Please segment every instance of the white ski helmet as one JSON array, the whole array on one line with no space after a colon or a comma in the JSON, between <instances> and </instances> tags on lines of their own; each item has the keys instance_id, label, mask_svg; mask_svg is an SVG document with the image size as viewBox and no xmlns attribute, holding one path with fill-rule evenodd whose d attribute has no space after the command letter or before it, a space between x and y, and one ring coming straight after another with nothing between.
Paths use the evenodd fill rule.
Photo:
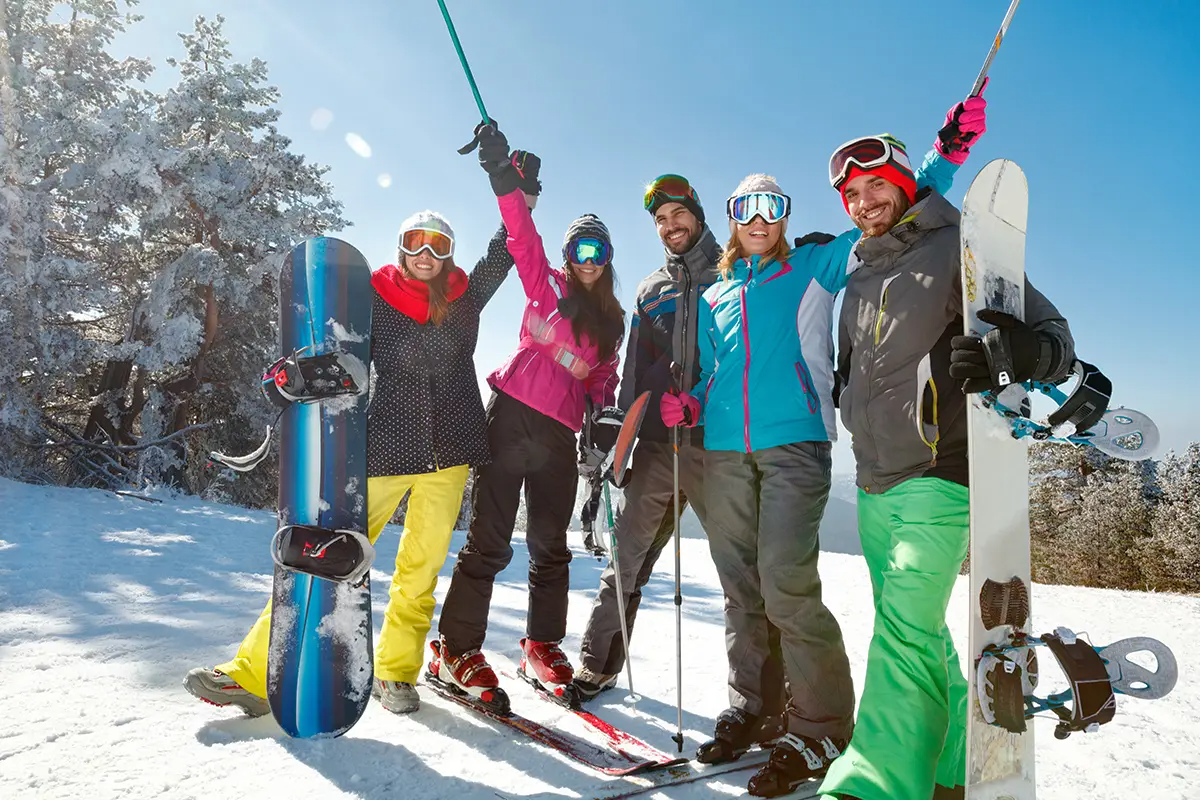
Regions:
<instances>
[{"instance_id":1,"label":"white ski helmet","mask_svg":"<svg viewBox=\"0 0 1200 800\"><path fill-rule=\"evenodd\" d=\"M451 257L453 257L455 236L453 229L448 220L436 211L424 210L412 214L401 223L397 239L397 263L403 263L404 254L400 249L404 234L410 231L421 229L439 232L451 239L452 246Z\"/></svg>"}]
</instances>

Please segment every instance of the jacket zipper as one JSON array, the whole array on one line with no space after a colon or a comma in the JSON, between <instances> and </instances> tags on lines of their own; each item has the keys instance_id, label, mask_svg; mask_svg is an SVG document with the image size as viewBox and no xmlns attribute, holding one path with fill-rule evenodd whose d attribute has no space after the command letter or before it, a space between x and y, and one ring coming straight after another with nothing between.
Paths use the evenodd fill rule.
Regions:
<instances>
[{"instance_id":1,"label":"jacket zipper","mask_svg":"<svg viewBox=\"0 0 1200 800\"><path fill-rule=\"evenodd\" d=\"M437 406L432 364L427 342L427 338L429 331L422 331L421 342L422 351L425 357L427 368L427 378L429 382L430 392L430 398L433 405L431 407ZM433 457L433 466L435 471L439 471L438 456L436 439L436 435L432 429L430 432L432 445L431 449ZM431 414L431 428L436 428Z\"/></svg>"},{"instance_id":2,"label":"jacket zipper","mask_svg":"<svg viewBox=\"0 0 1200 800\"><path fill-rule=\"evenodd\" d=\"M677 306L677 315L682 312L681 338L679 351L683 368L680 377L680 385L677 387L681 393L685 391L683 387L685 376L690 376L691 368L689 361L691 350L689 346L687 333L688 325L688 313L692 307L691 296L691 286L689 270L687 265L686 258L681 258L681 271L684 290L682 295L684 303ZM691 444L691 428L685 428L684 439L685 444Z\"/></svg>"},{"instance_id":3,"label":"jacket zipper","mask_svg":"<svg viewBox=\"0 0 1200 800\"><path fill-rule=\"evenodd\" d=\"M744 432L744 440L747 453L752 453L750 431L750 408L749 385L750 355L750 345L748 312L746 300L746 289L753 276L753 268L751 265L750 278L739 288L740 300L740 309L742 318L743 342L745 351L743 377Z\"/></svg>"}]
</instances>

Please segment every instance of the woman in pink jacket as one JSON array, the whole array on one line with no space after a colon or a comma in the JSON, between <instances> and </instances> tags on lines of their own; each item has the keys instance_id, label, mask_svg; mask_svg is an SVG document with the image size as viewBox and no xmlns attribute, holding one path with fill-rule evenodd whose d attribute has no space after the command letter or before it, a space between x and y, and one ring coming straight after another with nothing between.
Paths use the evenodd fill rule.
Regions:
<instances>
[{"instance_id":1,"label":"woman in pink jacket","mask_svg":"<svg viewBox=\"0 0 1200 800\"><path fill-rule=\"evenodd\" d=\"M473 509L468 538L458 557L439 621L440 640L431 644L436 654L430 665L430 676L506 714L509 701L482 652L494 579L512 560L511 541L523 485L527 502L526 538L530 559L526 637L521 639L521 676L561 698L573 679L573 668L558 645L565 634L571 557L566 540L577 491L576 436L582 426L588 397L596 408L615 405L620 343L624 333L624 311L614 293L611 241L607 227L593 214L573 220L564 239L561 270L551 267L531 215L531 198L521 191L527 166L537 157L519 150L510 155L505 137L491 125L479 130L481 166L489 173L507 231L507 247L513 257L527 298L518 347L506 363L487 378L494 392L487 407L488 439L493 461L476 472Z\"/></svg>"}]
</instances>

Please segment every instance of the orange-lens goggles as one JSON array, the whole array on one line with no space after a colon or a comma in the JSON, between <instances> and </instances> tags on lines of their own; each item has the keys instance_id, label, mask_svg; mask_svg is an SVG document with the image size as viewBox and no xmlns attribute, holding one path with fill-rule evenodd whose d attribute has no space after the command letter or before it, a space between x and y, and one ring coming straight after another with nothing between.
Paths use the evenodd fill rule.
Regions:
<instances>
[{"instance_id":1,"label":"orange-lens goggles","mask_svg":"<svg viewBox=\"0 0 1200 800\"><path fill-rule=\"evenodd\" d=\"M698 204L699 200L698 194L691 186L687 179L681 176L673 174L667 174L659 177L647 186L644 196L644 208L652 213L660 206L667 202L678 202L690 198Z\"/></svg>"},{"instance_id":2,"label":"orange-lens goggles","mask_svg":"<svg viewBox=\"0 0 1200 800\"><path fill-rule=\"evenodd\" d=\"M419 228L405 232L401 238L400 251L408 255L416 255L426 248L436 259L447 259L453 255L454 247L454 242L453 238L439 231L428 229Z\"/></svg>"}]
</instances>

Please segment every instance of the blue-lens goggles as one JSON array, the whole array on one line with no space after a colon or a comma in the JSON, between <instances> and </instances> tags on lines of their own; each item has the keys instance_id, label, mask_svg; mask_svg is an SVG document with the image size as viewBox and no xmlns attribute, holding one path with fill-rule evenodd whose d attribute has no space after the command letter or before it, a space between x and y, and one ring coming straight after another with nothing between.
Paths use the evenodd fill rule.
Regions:
<instances>
[{"instance_id":1,"label":"blue-lens goggles","mask_svg":"<svg viewBox=\"0 0 1200 800\"><path fill-rule=\"evenodd\" d=\"M590 261L597 266L606 266L610 261L612 254L611 246L604 240L593 237L579 237L571 242L568 253L573 263L582 264Z\"/></svg>"},{"instance_id":2,"label":"blue-lens goggles","mask_svg":"<svg viewBox=\"0 0 1200 800\"><path fill-rule=\"evenodd\" d=\"M740 224L749 224L754 216L761 216L768 224L780 221L790 215L790 196L769 192L753 192L730 198L727 203L727 213L732 220Z\"/></svg>"}]
</instances>

